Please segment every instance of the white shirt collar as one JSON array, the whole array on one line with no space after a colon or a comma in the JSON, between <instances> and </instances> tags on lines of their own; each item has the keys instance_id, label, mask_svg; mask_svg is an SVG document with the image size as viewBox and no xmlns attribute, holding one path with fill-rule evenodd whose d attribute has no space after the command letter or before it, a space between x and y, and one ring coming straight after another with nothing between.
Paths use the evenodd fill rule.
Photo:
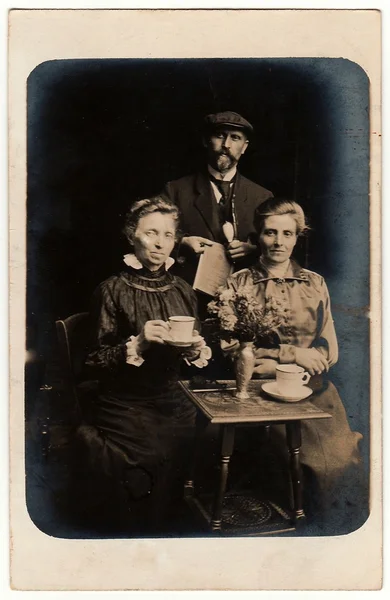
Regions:
<instances>
[{"instance_id":1,"label":"white shirt collar","mask_svg":"<svg viewBox=\"0 0 390 600\"><path fill-rule=\"evenodd\" d=\"M123 260L126 265L131 267L134 269L139 270L143 268L144 268L144 266L138 259L135 254L131 253L124 255ZM165 262L165 267L167 271L175 262L175 261L172 257L168 257L168 258Z\"/></svg>"},{"instance_id":2,"label":"white shirt collar","mask_svg":"<svg viewBox=\"0 0 390 600\"><path fill-rule=\"evenodd\" d=\"M208 166L208 171L211 175L217 179L225 181L231 181L235 175L237 171L237 167L236 165L234 166L228 171L223 175L218 171L209 165Z\"/></svg>"}]
</instances>

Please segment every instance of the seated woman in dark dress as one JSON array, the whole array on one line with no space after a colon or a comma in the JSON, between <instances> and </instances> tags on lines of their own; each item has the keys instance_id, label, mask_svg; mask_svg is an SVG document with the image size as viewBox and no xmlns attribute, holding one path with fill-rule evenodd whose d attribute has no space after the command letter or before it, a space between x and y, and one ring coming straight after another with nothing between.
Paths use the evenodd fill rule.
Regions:
<instances>
[{"instance_id":1,"label":"seated woman in dark dress","mask_svg":"<svg viewBox=\"0 0 390 600\"><path fill-rule=\"evenodd\" d=\"M279 343L270 348L257 348L254 378L275 378L278 363L295 363L305 368L313 377L311 383L315 392L310 399L316 406L331 414L333 418L314 420L301 420L302 436L301 459L306 475L305 487L317 533L346 533L355 529L365 520L367 507L367 492L359 449L360 433L351 431L346 413L337 390L328 377L328 370L338 361L338 345L330 305L329 293L323 277L316 273L300 267L298 263L290 258L299 236L306 228L304 211L297 203L287 200L269 199L258 207L255 213L254 224L259 237L261 256L257 266L237 272L228 280L227 288L235 291L243 287L250 290L260 305L264 306L268 298L275 298L284 308L287 318L287 325L280 326L277 331ZM271 433L277 449L286 450L284 426L274 426ZM226 352L233 358L238 344L233 341L230 345L224 344Z\"/></svg>"},{"instance_id":2,"label":"seated woman in dark dress","mask_svg":"<svg viewBox=\"0 0 390 600\"><path fill-rule=\"evenodd\" d=\"M120 506L127 515L126 519L136 531L149 527L153 532L161 527L175 509L175 500L182 497L188 444L192 437L195 409L182 393L177 383L181 360L199 367L205 366L211 354L203 339L186 348L178 348L167 344L171 337L167 320L174 315L195 317L195 328L198 323L196 297L191 287L183 280L170 274L168 268L174 261L169 256L175 245L179 210L169 201L158 197L138 201L131 208L127 216L125 234L135 253L125 255L123 271L100 284L93 296L90 311L92 331L92 339L86 363L88 371L99 380L99 395L94 405L89 424L79 428L79 437L89 472L105 476L107 494L115 498L114 509L120 521ZM124 502L117 501L122 494Z\"/></svg>"}]
</instances>

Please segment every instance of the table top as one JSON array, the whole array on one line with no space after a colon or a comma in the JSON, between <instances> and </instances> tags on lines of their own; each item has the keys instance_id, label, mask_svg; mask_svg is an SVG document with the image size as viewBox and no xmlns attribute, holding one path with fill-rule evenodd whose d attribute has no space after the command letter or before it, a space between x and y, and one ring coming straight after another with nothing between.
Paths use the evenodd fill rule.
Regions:
<instances>
[{"instance_id":1,"label":"table top","mask_svg":"<svg viewBox=\"0 0 390 600\"><path fill-rule=\"evenodd\" d=\"M252 380L249 385L248 392L250 396L246 401L235 398L235 391L230 390L218 391L209 391L195 392L190 389L188 381L180 381L181 386L187 396L202 412L212 423L251 423L283 422L308 419L331 418L331 415L316 407L309 399L292 403L275 400L262 391L261 386L265 383L274 380ZM219 380L218 383L227 384L227 387L235 387L235 380Z\"/></svg>"}]
</instances>

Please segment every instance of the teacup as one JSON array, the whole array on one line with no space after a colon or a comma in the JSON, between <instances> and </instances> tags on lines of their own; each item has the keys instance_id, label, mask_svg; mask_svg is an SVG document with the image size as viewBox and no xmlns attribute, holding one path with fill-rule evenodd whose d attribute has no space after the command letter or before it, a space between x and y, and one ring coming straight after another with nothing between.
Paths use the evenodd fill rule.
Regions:
<instances>
[{"instance_id":1,"label":"teacup","mask_svg":"<svg viewBox=\"0 0 390 600\"><path fill-rule=\"evenodd\" d=\"M186 342L192 339L195 321L195 318L190 316L173 316L169 318L169 325L171 336L174 341L181 342Z\"/></svg>"},{"instance_id":2,"label":"teacup","mask_svg":"<svg viewBox=\"0 0 390 600\"><path fill-rule=\"evenodd\" d=\"M300 391L302 391L302 387L310 380L310 374L305 371L304 368L296 364L281 364L276 366L276 383L278 391L281 395L291 396L294 395L299 395Z\"/></svg>"}]
</instances>

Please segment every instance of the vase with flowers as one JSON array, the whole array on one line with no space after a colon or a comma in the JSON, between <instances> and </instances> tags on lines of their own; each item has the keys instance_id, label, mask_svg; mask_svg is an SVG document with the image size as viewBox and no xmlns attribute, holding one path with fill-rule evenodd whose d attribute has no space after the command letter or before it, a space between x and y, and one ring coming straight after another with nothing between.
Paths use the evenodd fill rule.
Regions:
<instances>
[{"instance_id":1,"label":"vase with flowers","mask_svg":"<svg viewBox=\"0 0 390 600\"><path fill-rule=\"evenodd\" d=\"M228 342L237 341L238 345L235 355L236 385L236 398L245 399L249 397L248 390L248 385L253 373L255 362L255 348L273 345L278 338L277 331L278 327L285 325L287 316L284 308L276 298L267 298L264 305L260 305L256 299L251 286L242 286L237 289L229 286L218 290L213 300L208 305L208 310L217 322L218 337Z\"/></svg>"}]
</instances>

